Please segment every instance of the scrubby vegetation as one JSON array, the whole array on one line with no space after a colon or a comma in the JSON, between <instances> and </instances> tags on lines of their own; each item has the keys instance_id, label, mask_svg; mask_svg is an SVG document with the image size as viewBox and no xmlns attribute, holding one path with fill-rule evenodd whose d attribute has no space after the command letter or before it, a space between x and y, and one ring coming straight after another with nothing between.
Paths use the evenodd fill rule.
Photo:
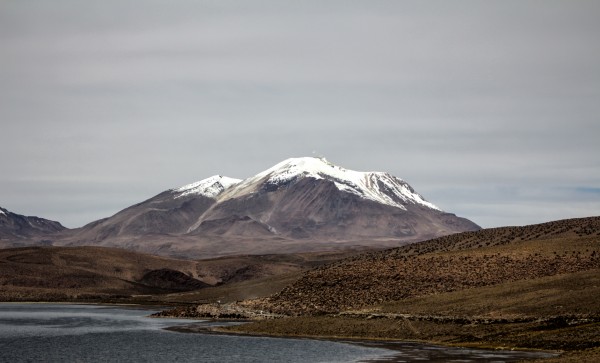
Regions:
<instances>
[{"instance_id":1,"label":"scrubby vegetation","mask_svg":"<svg viewBox=\"0 0 600 363\"><path fill-rule=\"evenodd\" d=\"M600 341L600 217L552 222L535 226L498 228L458 234L395 249L358 255L305 273L303 277L270 298L246 303L255 307L290 316L284 319L259 321L252 324L227 328L232 331L260 334L380 339L420 340L453 345L489 347L550 349L569 352L551 362L598 361Z\"/></svg>"},{"instance_id":2,"label":"scrubby vegetation","mask_svg":"<svg viewBox=\"0 0 600 363\"><path fill-rule=\"evenodd\" d=\"M274 311L291 315L330 313L359 308L384 302L504 283L514 281L527 280L600 268L600 218L587 218L553 222L534 226L498 228L458 234L399 248L360 255L308 272L299 280L268 300Z\"/></svg>"}]
</instances>

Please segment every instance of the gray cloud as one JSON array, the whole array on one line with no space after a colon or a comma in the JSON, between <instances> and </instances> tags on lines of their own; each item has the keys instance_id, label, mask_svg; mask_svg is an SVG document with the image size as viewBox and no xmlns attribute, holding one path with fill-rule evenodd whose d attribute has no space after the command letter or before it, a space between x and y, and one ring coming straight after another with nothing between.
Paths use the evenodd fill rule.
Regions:
<instances>
[{"instance_id":1,"label":"gray cloud","mask_svg":"<svg viewBox=\"0 0 600 363\"><path fill-rule=\"evenodd\" d=\"M465 216L484 226L535 223L553 219L600 214L600 195L592 191L600 187L599 142L600 86L599 3L588 1L430 1L300 1L143 1L78 2L73 0L10 2L0 3L0 144L4 149L0 164L0 205L20 213L42 215L75 227L110 214L168 188L175 187L219 173L243 179L287 157L317 153L344 167L361 170L384 170L406 179L423 195L446 210Z\"/></svg>"}]
</instances>

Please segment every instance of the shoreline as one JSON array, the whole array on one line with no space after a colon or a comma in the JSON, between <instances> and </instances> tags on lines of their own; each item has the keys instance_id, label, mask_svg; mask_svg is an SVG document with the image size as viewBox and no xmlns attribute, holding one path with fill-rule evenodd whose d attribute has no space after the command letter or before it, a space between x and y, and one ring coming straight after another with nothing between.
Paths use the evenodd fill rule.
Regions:
<instances>
[{"instance_id":1,"label":"shoreline","mask_svg":"<svg viewBox=\"0 0 600 363\"><path fill-rule=\"evenodd\" d=\"M102 306L109 307L111 306L127 308L139 307L140 309L151 310L163 310L172 306L168 305L164 305L136 303L120 303L88 302L66 301L0 301L0 305L17 304L23 304L30 305L34 304L47 305L79 305L98 306Z\"/></svg>"},{"instance_id":2,"label":"shoreline","mask_svg":"<svg viewBox=\"0 0 600 363\"><path fill-rule=\"evenodd\" d=\"M297 334L259 333L247 331L234 331L223 329L218 326L202 326L194 325L193 321L203 321L217 323L221 322L226 323L240 322L234 325L242 325L254 322L258 320L246 319L238 319L199 317L193 317L149 315L146 318L159 319L175 319L184 321L188 319L191 323L187 325L176 326L164 328L166 330L187 333L197 333L242 336L268 337L288 339L306 339L361 342L370 343L380 342L393 344L396 343L411 343L432 345L453 348L520 351L541 352L546 352L556 354L560 354L564 352L556 350L501 346L493 346L488 344L470 343L461 343L453 344L429 340L409 339L401 339L374 337L365 337L326 335ZM69 305L84 305L108 307L139 308L143 310L154 310L165 311L163 309L173 307L170 305L159 305L140 303L81 302L61 301L57 302L49 301L0 301L0 305L11 304Z\"/></svg>"},{"instance_id":3,"label":"shoreline","mask_svg":"<svg viewBox=\"0 0 600 363\"><path fill-rule=\"evenodd\" d=\"M553 358L560 358L567 353L573 353L566 350L521 347L515 347L493 344L493 342L485 342L481 343L473 342L450 343L424 339L408 339L404 338L341 336L337 335L299 334L284 334L273 332L234 331L226 328L230 326L244 325L257 322L257 320L248 319L214 318L205 317L157 316L148 315L147 318L160 318L174 319L191 322L189 324L172 326L163 329L176 332L187 333L223 335L290 339L305 339L331 341L385 349L401 354L406 347L417 345L437 348L479 350L491 352L517 352L535 354L540 356L529 358L523 358L518 361L526 361ZM167 305L158 305L146 303L104 302L82 302L62 301L58 302L48 301L2 301L0 305L14 304L67 305L73 305L128 308L160 312L173 306ZM384 360L390 362L397 362L396 358ZM221 327L218 323L224 323Z\"/></svg>"},{"instance_id":4,"label":"shoreline","mask_svg":"<svg viewBox=\"0 0 600 363\"><path fill-rule=\"evenodd\" d=\"M162 318L175 319L189 322L188 324L171 326L162 329L182 333L190 333L270 338L285 339L306 339L337 342L387 350L390 354L384 354L379 358L371 360L371 362L400 362L403 354L408 350L422 349L422 347L432 348L440 354L445 354L449 351L454 351L466 355L473 354L477 351L483 351L501 353L518 356L521 352L523 356L518 361L526 360L559 357L563 352L555 350L524 348L517 349L505 346L494 346L487 344L470 343L452 344L432 340L416 339L399 339L379 337L365 337L330 335L302 334L281 334L274 332L233 331L227 327L249 324L256 321L245 319L220 319L180 317L169 316L159 317L147 315L146 318ZM42 302L31 301L27 302L0 302L0 305L70 305L91 306L160 311L163 306L127 303L72 302ZM466 350L461 353L461 349Z\"/></svg>"},{"instance_id":5,"label":"shoreline","mask_svg":"<svg viewBox=\"0 0 600 363\"><path fill-rule=\"evenodd\" d=\"M555 358L560 356L563 352L548 350L536 349L501 347L493 347L485 345L447 344L440 342L421 340L406 340L383 338L349 337L314 335L291 335L259 333L226 330L221 326L204 326L197 324L190 324L188 325L176 326L164 328L166 330L183 333L194 334L207 334L285 339L305 339L327 341L364 346L365 347L385 349L390 351L391 355L384 355L368 362L405 362L403 355L407 347L424 347L441 349L462 350L466 352L480 351L515 354L532 355L531 357L524 357L514 358L519 361L534 359ZM220 319L207 319L213 323L224 322L238 322L242 325L253 321L247 321Z\"/></svg>"},{"instance_id":6,"label":"shoreline","mask_svg":"<svg viewBox=\"0 0 600 363\"><path fill-rule=\"evenodd\" d=\"M238 331L233 331L222 329L218 326L212 327L202 327L191 325L173 326L164 329L184 333L216 334L225 335L262 337L266 337L288 339L306 339L336 341L372 343L387 343L391 344L404 343L410 343L452 348L478 349L491 350L539 352L557 354L563 353L563 351L552 350L548 349L541 349L514 347L494 346L483 344L472 343L462 344L453 344L429 340L407 339L401 339L369 337L339 336L317 335L301 335L257 333ZM253 322L246 320L247 321L220 319L206 319L206 321L219 322L241 322L235 326ZM184 320L189 318L179 318Z\"/></svg>"}]
</instances>

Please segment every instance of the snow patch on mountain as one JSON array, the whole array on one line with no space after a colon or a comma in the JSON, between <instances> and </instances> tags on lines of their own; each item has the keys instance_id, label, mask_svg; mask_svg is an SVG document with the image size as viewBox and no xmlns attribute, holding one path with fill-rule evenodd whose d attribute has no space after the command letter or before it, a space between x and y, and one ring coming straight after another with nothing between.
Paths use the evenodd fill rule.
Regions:
<instances>
[{"instance_id":1,"label":"snow patch on mountain","mask_svg":"<svg viewBox=\"0 0 600 363\"><path fill-rule=\"evenodd\" d=\"M367 173L369 182L366 186L367 190L372 191L378 196L382 197L385 199L390 199L390 204L398 204L396 200L400 200L405 203L411 203L423 205L429 208L441 211L442 210L435 205L427 201L419 194L414 191L411 186L402 180L387 173L377 172Z\"/></svg>"},{"instance_id":2,"label":"snow patch on mountain","mask_svg":"<svg viewBox=\"0 0 600 363\"><path fill-rule=\"evenodd\" d=\"M178 198L192 194L197 195L201 195L212 198L216 197L227 189L241 182L242 180L219 175L215 175L206 179L193 183L172 190L175 192L180 194L175 197Z\"/></svg>"},{"instance_id":3,"label":"snow patch on mountain","mask_svg":"<svg viewBox=\"0 0 600 363\"><path fill-rule=\"evenodd\" d=\"M1 208L0 211L0 215L6 215L6 214Z\"/></svg>"}]
</instances>

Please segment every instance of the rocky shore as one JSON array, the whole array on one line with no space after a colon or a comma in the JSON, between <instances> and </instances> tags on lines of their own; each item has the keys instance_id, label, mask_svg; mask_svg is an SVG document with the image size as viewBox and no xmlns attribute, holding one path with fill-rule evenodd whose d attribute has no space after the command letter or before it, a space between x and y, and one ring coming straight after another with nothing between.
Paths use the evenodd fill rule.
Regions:
<instances>
[{"instance_id":1,"label":"rocky shore","mask_svg":"<svg viewBox=\"0 0 600 363\"><path fill-rule=\"evenodd\" d=\"M285 315L272 313L256 308L257 305L252 302L242 302L238 303L229 303L225 304L213 303L190 306L182 306L156 313L150 316L155 317L186 318L193 319L203 318L210 319L243 320L254 320L277 319L285 317Z\"/></svg>"}]
</instances>

